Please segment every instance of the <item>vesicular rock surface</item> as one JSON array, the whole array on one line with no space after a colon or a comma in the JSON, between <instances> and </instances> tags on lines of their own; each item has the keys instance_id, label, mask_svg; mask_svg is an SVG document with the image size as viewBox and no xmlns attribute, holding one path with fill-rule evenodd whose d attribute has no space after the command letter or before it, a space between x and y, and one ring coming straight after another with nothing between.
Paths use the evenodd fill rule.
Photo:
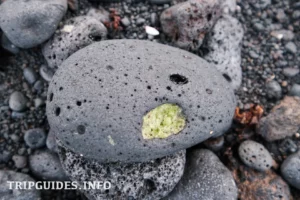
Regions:
<instances>
[{"instance_id":1,"label":"vesicular rock surface","mask_svg":"<svg viewBox=\"0 0 300 200\"><path fill-rule=\"evenodd\" d=\"M176 154L143 163L110 163L102 164L94 160L88 160L79 155L72 152L60 146L59 152L62 163L63 166L71 180L76 181L81 188L83 188L83 181L91 181L89 182L97 181L110 182L111 186L110 190L100 189L87 189L83 191L90 200L100 200L123 199L141 199L146 200L159 199L167 195L173 189L180 179L184 171L185 159L185 149Z\"/></svg>"},{"instance_id":2,"label":"vesicular rock surface","mask_svg":"<svg viewBox=\"0 0 300 200\"><path fill-rule=\"evenodd\" d=\"M101 162L142 162L172 154L182 149L188 148L209 138L221 135L230 127L235 107L235 98L232 89L216 68L197 56L179 49L155 43L136 40L111 40L98 42L78 51L67 59L61 66L54 76L49 87L47 107L47 114L50 125L57 137L69 149L89 159L95 159ZM185 119L185 125L182 131L162 139L155 138L149 139L142 136L143 117L151 110L167 103L179 106Z\"/></svg>"}]
</instances>

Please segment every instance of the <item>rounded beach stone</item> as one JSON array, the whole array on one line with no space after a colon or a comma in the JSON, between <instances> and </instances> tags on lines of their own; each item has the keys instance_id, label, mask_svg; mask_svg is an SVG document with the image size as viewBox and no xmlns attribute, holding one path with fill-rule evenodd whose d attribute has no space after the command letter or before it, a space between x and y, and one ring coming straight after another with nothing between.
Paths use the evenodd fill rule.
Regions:
<instances>
[{"instance_id":1,"label":"rounded beach stone","mask_svg":"<svg viewBox=\"0 0 300 200\"><path fill-rule=\"evenodd\" d=\"M67 174L71 180L77 182L82 189L83 187L83 181L91 181L89 182L98 181L109 182L112 187L108 190L103 189L85 190L82 192L90 199L141 199L145 200L160 199L168 194L175 186L179 181L183 174L185 163L185 150L183 150L173 155L172 155L143 163L110 163L102 164L94 160L89 160L64 148L59 145L59 153L62 164Z\"/></svg>"},{"instance_id":2,"label":"rounded beach stone","mask_svg":"<svg viewBox=\"0 0 300 200\"><path fill-rule=\"evenodd\" d=\"M291 155L285 159L281 166L281 173L284 179L291 185L296 188L300 190L300 151L299 151L296 153Z\"/></svg>"},{"instance_id":3,"label":"rounded beach stone","mask_svg":"<svg viewBox=\"0 0 300 200\"><path fill-rule=\"evenodd\" d=\"M41 1L33 0L22 0L16 1L12 0L8 0L1 4L0 11L0 26L3 31L10 41L15 45L22 48L30 48L38 45L49 39L56 29L59 23L65 14L67 9L67 0L45 0Z\"/></svg>"},{"instance_id":4,"label":"rounded beach stone","mask_svg":"<svg viewBox=\"0 0 300 200\"><path fill-rule=\"evenodd\" d=\"M24 140L29 147L33 149L39 148L44 146L46 142L46 135L43 129L37 128L33 129L31 129L26 131L24 135Z\"/></svg>"},{"instance_id":5,"label":"rounded beach stone","mask_svg":"<svg viewBox=\"0 0 300 200\"><path fill-rule=\"evenodd\" d=\"M25 109L27 106L28 99L23 95L24 94L18 91L16 91L14 92L10 95L9 102L9 107L14 111L21 111L25 110Z\"/></svg>"},{"instance_id":6,"label":"rounded beach stone","mask_svg":"<svg viewBox=\"0 0 300 200\"><path fill-rule=\"evenodd\" d=\"M239 147L238 152L240 157L244 164L259 171L265 171L271 168L273 164L273 159L269 152L264 146L259 143L255 142L256 141L247 140L242 143Z\"/></svg>"},{"instance_id":7,"label":"rounded beach stone","mask_svg":"<svg viewBox=\"0 0 300 200\"><path fill-rule=\"evenodd\" d=\"M55 132L58 139L71 150L88 158L95 159L101 162L142 162L168 155L199 143L211 137L216 137L221 135L230 127L236 104L234 93L230 86L220 73L215 68L199 57L183 50L147 41L131 40L111 40L95 43L78 51L67 59L55 74L50 84L47 103L47 115L51 129ZM164 111L158 112L157 119L162 120L161 127L156 123L148 123L154 134L148 138L142 134L144 116L152 110L164 104L178 105L174 112L170 108ZM183 116L185 122L177 121L167 121L167 119L179 119L174 116ZM158 129L169 132L164 137ZM172 125L177 126L174 132L170 131ZM170 116L165 118L161 116Z\"/></svg>"}]
</instances>

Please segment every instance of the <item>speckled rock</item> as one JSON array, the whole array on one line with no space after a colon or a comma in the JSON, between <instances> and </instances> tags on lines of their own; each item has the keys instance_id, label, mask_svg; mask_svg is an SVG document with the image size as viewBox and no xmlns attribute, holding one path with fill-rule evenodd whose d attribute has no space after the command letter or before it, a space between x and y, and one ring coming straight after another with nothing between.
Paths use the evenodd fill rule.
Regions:
<instances>
[{"instance_id":1,"label":"speckled rock","mask_svg":"<svg viewBox=\"0 0 300 200\"><path fill-rule=\"evenodd\" d=\"M82 48L83 48L96 41L99 41L106 38L107 33L107 29L101 22L97 20L92 17L84 16L80 16L78 17L72 18L67 21L62 29L58 33L54 35L54 37L45 44L42 50L44 56L48 64L48 67L56 69L60 66L63 61L75 52Z\"/></svg>"},{"instance_id":2,"label":"speckled rock","mask_svg":"<svg viewBox=\"0 0 300 200\"><path fill-rule=\"evenodd\" d=\"M63 169L57 154L50 152L52 151L46 150L36 150L29 158L29 164L31 171L33 175L43 180L56 181L63 181L68 180L68 179Z\"/></svg>"},{"instance_id":3,"label":"speckled rock","mask_svg":"<svg viewBox=\"0 0 300 200\"><path fill-rule=\"evenodd\" d=\"M208 150L204 149L193 150L187 154L186 168L184 174L182 178L170 195L163 199L166 200L181 200L185 199L194 200L212 200L232 200L237 199L238 191L237 187L230 171L228 170L214 153Z\"/></svg>"},{"instance_id":4,"label":"speckled rock","mask_svg":"<svg viewBox=\"0 0 300 200\"><path fill-rule=\"evenodd\" d=\"M296 153L291 155L285 159L281 166L281 173L284 179L292 186L300 190L300 151L299 151Z\"/></svg>"},{"instance_id":5,"label":"speckled rock","mask_svg":"<svg viewBox=\"0 0 300 200\"><path fill-rule=\"evenodd\" d=\"M160 17L161 26L164 33L173 39L173 41L177 46L181 48L193 50L197 50L201 45L206 34L212 27L217 21L221 14L221 8L219 0L212 0L208 1L204 0L188 0L188 1L181 3L175 5L163 11Z\"/></svg>"},{"instance_id":6,"label":"speckled rock","mask_svg":"<svg viewBox=\"0 0 300 200\"><path fill-rule=\"evenodd\" d=\"M84 190L85 195L91 200L129 199L141 199L146 200L159 199L165 196L173 189L180 179L184 171L185 159L185 150L179 152L174 155L172 155L147 162L130 164L113 163L101 164L97 161L89 160L62 147L59 147L61 161L63 166L71 180L77 181L81 187L84 181L106 181L111 183L111 187L107 193L104 189L94 190Z\"/></svg>"},{"instance_id":7,"label":"speckled rock","mask_svg":"<svg viewBox=\"0 0 300 200\"><path fill-rule=\"evenodd\" d=\"M36 181L29 176L29 175L6 170L0 170L0 199L3 200L36 200L41 199L41 195L40 191L35 189L34 187L31 189L22 189L24 190L17 189L15 183L12 183L13 188L11 190L9 181L11 181L26 182L28 185L28 182L34 182ZM24 186L25 185L21 186L24 187Z\"/></svg>"},{"instance_id":8,"label":"speckled rock","mask_svg":"<svg viewBox=\"0 0 300 200\"><path fill-rule=\"evenodd\" d=\"M76 153L81 154L86 158L91 158L103 162L113 162L117 161L130 162L141 162L165 156L194 145L212 137L220 136L230 127L235 108L235 98L230 86L218 71L200 57L179 49L147 41L133 40L110 40L93 44L77 52L66 60L53 77L48 90L47 113L49 123L54 132L58 133L57 137L70 149ZM181 132L162 139L143 139L142 130L143 117L149 111L161 105L168 103L179 105L186 120L186 125Z\"/></svg>"},{"instance_id":9,"label":"speckled rock","mask_svg":"<svg viewBox=\"0 0 300 200\"><path fill-rule=\"evenodd\" d=\"M33 129L30 129L25 132L24 136L24 140L27 145L31 148L34 149L39 148L44 146L46 141L46 135L43 129L37 128Z\"/></svg>"},{"instance_id":10,"label":"speckled rock","mask_svg":"<svg viewBox=\"0 0 300 200\"><path fill-rule=\"evenodd\" d=\"M1 4L0 11L0 26L3 31L10 41L15 45L22 48L30 48L38 45L44 42L49 39L56 29L58 24L65 14L67 9L67 0L46 0L42 1L32 0L21 0L17 1L9 0Z\"/></svg>"},{"instance_id":11,"label":"speckled rock","mask_svg":"<svg viewBox=\"0 0 300 200\"><path fill-rule=\"evenodd\" d=\"M223 15L217 22L211 31L208 35L204 48L208 51L203 58L209 62L214 64L232 86L234 90L240 87L242 79L241 60L241 44L244 33L243 27L239 21L233 17L229 15Z\"/></svg>"},{"instance_id":12,"label":"speckled rock","mask_svg":"<svg viewBox=\"0 0 300 200\"><path fill-rule=\"evenodd\" d=\"M240 157L244 164L259 171L265 171L271 168L273 164L273 159L269 152L264 146L259 143L249 140L245 140L239 147L238 152Z\"/></svg>"},{"instance_id":13,"label":"speckled rock","mask_svg":"<svg viewBox=\"0 0 300 200\"><path fill-rule=\"evenodd\" d=\"M300 97L292 97L286 96L280 103L280 104L274 107L271 112L268 116L264 117L260 120L257 128L258 133L266 140L270 142L273 141L283 139L287 137L293 136L294 134L298 132L300 125Z\"/></svg>"}]
</instances>

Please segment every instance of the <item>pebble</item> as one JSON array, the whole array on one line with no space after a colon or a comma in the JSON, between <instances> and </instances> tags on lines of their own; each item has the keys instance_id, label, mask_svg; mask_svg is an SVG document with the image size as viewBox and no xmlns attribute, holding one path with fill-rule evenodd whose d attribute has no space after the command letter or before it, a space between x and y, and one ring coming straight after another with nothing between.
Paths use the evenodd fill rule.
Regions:
<instances>
[{"instance_id":1,"label":"pebble","mask_svg":"<svg viewBox=\"0 0 300 200\"><path fill-rule=\"evenodd\" d=\"M214 153L208 150L204 149L196 149L188 152L187 156L186 167L183 176L180 181L175 188L164 200L181 200L185 199L198 200L222 200L230 200L237 199L238 194L238 190L232 175L231 173L224 165Z\"/></svg>"},{"instance_id":2,"label":"pebble","mask_svg":"<svg viewBox=\"0 0 300 200\"><path fill-rule=\"evenodd\" d=\"M35 82L34 86L33 86L35 90L40 91L44 88L44 85L42 81L40 80L39 80Z\"/></svg>"},{"instance_id":3,"label":"pebble","mask_svg":"<svg viewBox=\"0 0 300 200\"><path fill-rule=\"evenodd\" d=\"M289 94L292 96L299 96L300 98L300 84L295 84L297 83L293 84L290 90Z\"/></svg>"},{"instance_id":4,"label":"pebble","mask_svg":"<svg viewBox=\"0 0 300 200\"><path fill-rule=\"evenodd\" d=\"M216 137L222 135L230 127L236 104L233 90L216 68L199 57L186 51L153 42L128 39L124 40L105 40L91 45L80 50L68 58L54 76L48 89L47 110L47 116L50 127L56 133L59 140L75 153L82 154L88 159L95 159L100 162L143 162L171 154L199 143L211 137ZM178 107L180 104L178 111L182 108L184 118L191 119L179 124L180 129L174 134L161 136L156 134L146 137L142 127L147 127L147 123L144 117L146 113L160 106ZM197 94L201 94L203 98L199 99ZM118 55L123 55L117 59L114 58ZM77 84L72 84L75 79ZM97 108L97 113L92 111ZM158 130L164 130L163 126ZM102 130L100 135L98 130Z\"/></svg>"},{"instance_id":5,"label":"pebble","mask_svg":"<svg viewBox=\"0 0 300 200\"><path fill-rule=\"evenodd\" d=\"M300 190L300 151L298 151L298 152L291 155L285 159L281 166L281 173L284 179L292 186Z\"/></svg>"},{"instance_id":6,"label":"pebble","mask_svg":"<svg viewBox=\"0 0 300 200\"><path fill-rule=\"evenodd\" d=\"M194 0L190 0L175 5L163 11L160 17L161 26L164 33L168 36L173 39L173 43L180 48L191 50L198 50L201 45L206 34L213 26L219 18L222 12L220 3L218 0L202 1Z\"/></svg>"},{"instance_id":7,"label":"pebble","mask_svg":"<svg viewBox=\"0 0 300 200\"><path fill-rule=\"evenodd\" d=\"M46 140L46 135L43 129L37 128L33 129L30 129L25 132L24 136L24 140L27 145L28 146L32 149L36 149L45 146Z\"/></svg>"},{"instance_id":8,"label":"pebble","mask_svg":"<svg viewBox=\"0 0 300 200\"><path fill-rule=\"evenodd\" d=\"M46 65L42 65L40 68L39 72L42 78L48 82L50 82L54 74L55 73L51 70L53 69L48 68Z\"/></svg>"},{"instance_id":9,"label":"pebble","mask_svg":"<svg viewBox=\"0 0 300 200\"><path fill-rule=\"evenodd\" d=\"M266 91L269 98L271 98L280 99L282 96L282 90L281 86L277 81L273 80L266 83Z\"/></svg>"},{"instance_id":10,"label":"pebble","mask_svg":"<svg viewBox=\"0 0 300 200\"><path fill-rule=\"evenodd\" d=\"M11 115L12 118L17 119L22 118L26 116L26 113L24 112L19 112L13 111Z\"/></svg>"},{"instance_id":11,"label":"pebble","mask_svg":"<svg viewBox=\"0 0 300 200\"><path fill-rule=\"evenodd\" d=\"M31 189L20 189L15 186L16 182L28 183L31 182L35 183L35 180L28 175L27 174L19 173L12 171L4 170L0 170L0 196L1 200L37 200L41 199L41 192L34 187ZM15 183L12 184L14 184L12 188L10 188L9 180L10 181Z\"/></svg>"},{"instance_id":12,"label":"pebble","mask_svg":"<svg viewBox=\"0 0 300 200\"><path fill-rule=\"evenodd\" d=\"M219 136L221 137L213 138L209 139L204 142L204 145L209 149L215 152L219 151L221 148L222 150L222 148L224 144L224 136Z\"/></svg>"},{"instance_id":13,"label":"pebble","mask_svg":"<svg viewBox=\"0 0 300 200\"><path fill-rule=\"evenodd\" d=\"M225 79L231 84L232 88L236 90L240 87L242 80L241 57L241 45L244 32L243 28L240 22L235 18L229 15L223 15L217 22L211 31L207 36L207 40L203 47L208 50L208 53L203 56L204 59L211 63L213 63L222 74Z\"/></svg>"},{"instance_id":14,"label":"pebble","mask_svg":"<svg viewBox=\"0 0 300 200\"><path fill-rule=\"evenodd\" d=\"M23 48L31 48L36 46L44 42L52 36L56 29L59 23L65 14L67 10L67 0L38 1L34 0L22 0L20 1L5 1L1 4L0 11L0 26L2 30L11 42L18 47Z\"/></svg>"},{"instance_id":15,"label":"pebble","mask_svg":"<svg viewBox=\"0 0 300 200\"><path fill-rule=\"evenodd\" d=\"M250 2L255 8L260 9L264 9L271 4L271 0L260 0L256 1L250 1Z\"/></svg>"},{"instance_id":16,"label":"pebble","mask_svg":"<svg viewBox=\"0 0 300 200\"><path fill-rule=\"evenodd\" d=\"M124 163L108 163L104 164L96 161L87 159L60 146L60 158L66 172L72 181L77 181L81 187L84 181L108 181L111 183L111 187L107 192L105 189L93 190L83 190L84 193L92 199L116 199L114 198L123 199L140 199L147 200L160 199L168 194L175 186L183 175L185 163L185 149L173 155L142 163L134 163L130 164Z\"/></svg>"},{"instance_id":17,"label":"pebble","mask_svg":"<svg viewBox=\"0 0 300 200\"><path fill-rule=\"evenodd\" d=\"M27 163L27 157L18 155L14 155L12 158L13 162L14 161L16 168L21 169L26 167Z\"/></svg>"},{"instance_id":18,"label":"pebble","mask_svg":"<svg viewBox=\"0 0 300 200\"><path fill-rule=\"evenodd\" d=\"M87 16L89 16L94 18L102 23L105 23L110 22L110 16L109 18L110 13L103 8L104 7L99 6L96 8L92 8L87 12Z\"/></svg>"},{"instance_id":19,"label":"pebble","mask_svg":"<svg viewBox=\"0 0 300 200\"><path fill-rule=\"evenodd\" d=\"M31 171L33 175L43 180L52 181L63 181L68 180L68 179L62 167L58 157L57 154L54 153L48 150L36 150L29 158L29 164Z\"/></svg>"},{"instance_id":20,"label":"pebble","mask_svg":"<svg viewBox=\"0 0 300 200\"><path fill-rule=\"evenodd\" d=\"M285 49L286 48L288 52L295 54L297 53L297 45L296 47L295 43L291 42L289 42L285 45Z\"/></svg>"},{"instance_id":21,"label":"pebble","mask_svg":"<svg viewBox=\"0 0 300 200\"><path fill-rule=\"evenodd\" d=\"M299 72L300 70L298 68L294 68L288 67L283 69L283 74L288 77L292 77L296 76Z\"/></svg>"},{"instance_id":22,"label":"pebble","mask_svg":"<svg viewBox=\"0 0 300 200\"><path fill-rule=\"evenodd\" d=\"M245 140L239 147L238 152L240 157L244 164L250 167L259 171L266 171L270 169L272 167L273 163L273 159L269 152L264 146L259 143L249 140Z\"/></svg>"},{"instance_id":23,"label":"pebble","mask_svg":"<svg viewBox=\"0 0 300 200\"><path fill-rule=\"evenodd\" d=\"M223 13L227 14L229 13L233 13L235 12L237 7L236 0L223 0L221 4L222 10L223 8Z\"/></svg>"},{"instance_id":24,"label":"pebble","mask_svg":"<svg viewBox=\"0 0 300 200\"><path fill-rule=\"evenodd\" d=\"M294 153L296 152L298 148L294 141L290 139L284 139L280 144L279 150L285 155L289 155L290 153Z\"/></svg>"},{"instance_id":25,"label":"pebble","mask_svg":"<svg viewBox=\"0 0 300 200\"><path fill-rule=\"evenodd\" d=\"M121 19L122 26L123 25L126 27L130 25L131 23L128 17L125 17Z\"/></svg>"},{"instance_id":26,"label":"pebble","mask_svg":"<svg viewBox=\"0 0 300 200\"><path fill-rule=\"evenodd\" d=\"M23 94L24 93L18 92L20 91L16 91L14 92L10 95L9 102L9 107L14 111L22 111L26 109L28 100Z\"/></svg>"},{"instance_id":27,"label":"pebble","mask_svg":"<svg viewBox=\"0 0 300 200\"><path fill-rule=\"evenodd\" d=\"M10 160L12 156L10 152L5 150L1 152L0 153L0 163L6 163Z\"/></svg>"},{"instance_id":28,"label":"pebble","mask_svg":"<svg viewBox=\"0 0 300 200\"><path fill-rule=\"evenodd\" d=\"M29 84L34 84L38 78L38 76L36 72L34 71L35 70L29 67L28 67L24 69L23 72L24 77Z\"/></svg>"},{"instance_id":29,"label":"pebble","mask_svg":"<svg viewBox=\"0 0 300 200\"><path fill-rule=\"evenodd\" d=\"M139 18L136 20L136 24L139 25L143 25L144 24L146 20L143 18Z\"/></svg>"},{"instance_id":30,"label":"pebble","mask_svg":"<svg viewBox=\"0 0 300 200\"><path fill-rule=\"evenodd\" d=\"M295 36L295 35L292 31L283 29L281 30L276 30L271 32L271 34L273 37L277 37L276 38L281 40L282 39L288 41L293 40Z\"/></svg>"},{"instance_id":31,"label":"pebble","mask_svg":"<svg viewBox=\"0 0 300 200\"><path fill-rule=\"evenodd\" d=\"M267 116L262 118L259 122L257 127L257 131L263 138L269 142L284 139L284 138L293 136L294 134L298 132L300 125L300 97L294 97L286 96L279 104L275 106Z\"/></svg>"},{"instance_id":32,"label":"pebble","mask_svg":"<svg viewBox=\"0 0 300 200\"><path fill-rule=\"evenodd\" d=\"M62 63L66 59L71 55L80 49L85 47L97 41L105 40L107 34L107 30L105 26L99 21L92 17L86 16L78 16L80 17L71 18L65 22L64 27L58 32L54 35L52 39L47 42L42 48L42 52L48 64L48 67L56 70Z\"/></svg>"},{"instance_id":33,"label":"pebble","mask_svg":"<svg viewBox=\"0 0 300 200\"><path fill-rule=\"evenodd\" d=\"M11 42L5 35L6 34L2 34L1 39L1 44L3 48L4 49L14 54L18 54L20 51L20 49L13 44Z\"/></svg>"},{"instance_id":34,"label":"pebble","mask_svg":"<svg viewBox=\"0 0 300 200\"><path fill-rule=\"evenodd\" d=\"M42 106L43 104L44 106L44 102L41 98L38 98L34 99L34 104L35 108L38 108Z\"/></svg>"},{"instance_id":35,"label":"pebble","mask_svg":"<svg viewBox=\"0 0 300 200\"><path fill-rule=\"evenodd\" d=\"M46 144L47 148L53 152L57 152L56 153L58 152L58 148L55 137L55 133L50 129L50 130L47 137Z\"/></svg>"}]
</instances>

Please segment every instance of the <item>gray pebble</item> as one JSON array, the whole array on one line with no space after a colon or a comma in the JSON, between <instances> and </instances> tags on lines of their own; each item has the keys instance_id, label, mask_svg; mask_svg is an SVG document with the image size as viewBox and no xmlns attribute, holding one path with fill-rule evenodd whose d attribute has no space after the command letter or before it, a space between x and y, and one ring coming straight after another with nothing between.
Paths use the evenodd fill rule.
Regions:
<instances>
[{"instance_id":1,"label":"gray pebble","mask_svg":"<svg viewBox=\"0 0 300 200\"><path fill-rule=\"evenodd\" d=\"M255 52L251 50L250 52L249 50L249 54L252 58L256 59L259 58L259 55Z\"/></svg>"},{"instance_id":2,"label":"gray pebble","mask_svg":"<svg viewBox=\"0 0 300 200\"><path fill-rule=\"evenodd\" d=\"M259 143L255 142L256 141L247 140L240 144L238 151L240 157L244 164L259 171L266 171L272 167L273 163L273 159L269 152L264 146Z\"/></svg>"},{"instance_id":3,"label":"gray pebble","mask_svg":"<svg viewBox=\"0 0 300 200\"><path fill-rule=\"evenodd\" d=\"M111 14L102 7L100 6L97 8L92 8L88 11L87 16L93 17L94 18L101 22L101 23L110 22L110 18L109 15Z\"/></svg>"},{"instance_id":4,"label":"gray pebble","mask_svg":"<svg viewBox=\"0 0 300 200\"><path fill-rule=\"evenodd\" d=\"M38 98L34 99L34 104L35 108L38 108L42 106L43 104L44 106L44 102L41 98Z\"/></svg>"},{"instance_id":5,"label":"gray pebble","mask_svg":"<svg viewBox=\"0 0 300 200\"><path fill-rule=\"evenodd\" d=\"M288 77L292 77L296 76L299 72L299 69L298 68L294 68L288 67L289 68L284 68L283 70L283 74Z\"/></svg>"},{"instance_id":6,"label":"gray pebble","mask_svg":"<svg viewBox=\"0 0 300 200\"><path fill-rule=\"evenodd\" d=\"M30 189L20 189L16 187L16 182L26 183L28 186L28 182L34 182L36 181L29 176L29 175L6 170L0 170L0 199L3 200L37 200L41 199L41 195L40 191L34 188ZM9 181L13 181L15 183L12 183L13 188L10 188L10 186Z\"/></svg>"},{"instance_id":7,"label":"gray pebble","mask_svg":"<svg viewBox=\"0 0 300 200\"><path fill-rule=\"evenodd\" d=\"M12 156L10 152L5 150L1 152L0 153L0 163L6 163L10 160Z\"/></svg>"},{"instance_id":8,"label":"gray pebble","mask_svg":"<svg viewBox=\"0 0 300 200\"><path fill-rule=\"evenodd\" d=\"M285 49L286 48L288 52L295 54L297 53L297 45L296 47L295 43L291 42L289 42L285 45Z\"/></svg>"},{"instance_id":9,"label":"gray pebble","mask_svg":"<svg viewBox=\"0 0 300 200\"><path fill-rule=\"evenodd\" d=\"M136 24L139 25L143 25L144 24L146 20L143 18L139 18L136 20Z\"/></svg>"},{"instance_id":10,"label":"gray pebble","mask_svg":"<svg viewBox=\"0 0 300 200\"><path fill-rule=\"evenodd\" d=\"M280 99L282 95L282 90L281 86L277 81L273 80L266 83L266 91L269 98L271 98Z\"/></svg>"},{"instance_id":11,"label":"gray pebble","mask_svg":"<svg viewBox=\"0 0 300 200\"><path fill-rule=\"evenodd\" d=\"M54 74L54 72L52 71L53 70L44 65L43 64L40 68L39 72L42 78L48 82L50 82Z\"/></svg>"},{"instance_id":12,"label":"gray pebble","mask_svg":"<svg viewBox=\"0 0 300 200\"><path fill-rule=\"evenodd\" d=\"M23 118L25 115L26 117L26 112L19 112L13 111L11 115L12 118L16 119Z\"/></svg>"},{"instance_id":13,"label":"gray pebble","mask_svg":"<svg viewBox=\"0 0 300 200\"><path fill-rule=\"evenodd\" d=\"M58 151L57 143L56 141L55 134L50 128L50 130L47 137L46 144L47 148L52 151L57 153Z\"/></svg>"},{"instance_id":14,"label":"gray pebble","mask_svg":"<svg viewBox=\"0 0 300 200\"><path fill-rule=\"evenodd\" d=\"M31 129L26 131L24 135L24 140L28 146L32 149L36 149L45 146L46 139L46 135L43 129L37 128L33 129Z\"/></svg>"},{"instance_id":15,"label":"gray pebble","mask_svg":"<svg viewBox=\"0 0 300 200\"><path fill-rule=\"evenodd\" d=\"M297 83L293 84L291 88L289 93L290 93L291 96L299 96L300 98L300 84L295 84Z\"/></svg>"},{"instance_id":16,"label":"gray pebble","mask_svg":"<svg viewBox=\"0 0 300 200\"><path fill-rule=\"evenodd\" d=\"M27 163L27 157L18 155L14 155L12 158L13 162L14 161L16 168L21 169L26 167Z\"/></svg>"},{"instance_id":17,"label":"gray pebble","mask_svg":"<svg viewBox=\"0 0 300 200\"><path fill-rule=\"evenodd\" d=\"M84 181L108 181L111 183L111 187L107 192L103 189L95 190L84 190L83 192L91 199L128 199L140 199L147 200L160 199L168 194L176 185L182 176L185 164L185 149L173 155L142 163L134 163L130 164L124 163L111 163L103 164L96 161L87 159L64 148L60 147L60 158L63 166L71 180L78 182L81 187Z\"/></svg>"},{"instance_id":18,"label":"gray pebble","mask_svg":"<svg viewBox=\"0 0 300 200\"><path fill-rule=\"evenodd\" d=\"M39 80L35 82L34 86L33 86L35 90L40 91L42 90L44 86L42 81L40 80Z\"/></svg>"},{"instance_id":19,"label":"gray pebble","mask_svg":"<svg viewBox=\"0 0 300 200\"><path fill-rule=\"evenodd\" d=\"M131 22L130 21L128 17L125 17L121 19L122 26L123 24L125 27L129 26Z\"/></svg>"},{"instance_id":20,"label":"gray pebble","mask_svg":"<svg viewBox=\"0 0 300 200\"><path fill-rule=\"evenodd\" d=\"M117 161L130 162L142 162L165 156L186 148L190 147L211 137L220 136L230 127L236 104L233 90L216 68L199 57L184 50L148 41L125 39L127 40L110 40L98 42L78 51L64 62L51 81L48 92L47 109L47 115L50 127L56 133L58 138L71 150L78 154L82 154L88 159L95 159L104 163ZM160 138L155 136L148 138L142 134L143 117L151 110L165 104L179 105L187 119L186 124L179 133ZM93 111L97 108L97 112Z\"/></svg>"},{"instance_id":21,"label":"gray pebble","mask_svg":"<svg viewBox=\"0 0 300 200\"><path fill-rule=\"evenodd\" d=\"M284 179L292 186L300 190L300 151L299 151L296 153L291 155L285 159L281 166L281 173Z\"/></svg>"},{"instance_id":22,"label":"gray pebble","mask_svg":"<svg viewBox=\"0 0 300 200\"><path fill-rule=\"evenodd\" d=\"M23 94L24 93L18 92L20 91L16 91L14 92L10 95L9 102L9 107L14 111L22 111L26 109L28 100Z\"/></svg>"},{"instance_id":23,"label":"gray pebble","mask_svg":"<svg viewBox=\"0 0 300 200\"><path fill-rule=\"evenodd\" d=\"M13 44L21 48L30 48L38 45L44 42L49 39L56 29L58 24L65 14L67 10L67 0L46 0L42 1L30 0L25 0L13 1L9 0L2 3L0 9L0 26L5 34Z\"/></svg>"},{"instance_id":24,"label":"gray pebble","mask_svg":"<svg viewBox=\"0 0 300 200\"><path fill-rule=\"evenodd\" d=\"M24 77L29 84L34 84L38 78L38 76L36 72L34 71L35 70L29 67L28 67L24 69L23 72Z\"/></svg>"},{"instance_id":25,"label":"gray pebble","mask_svg":"<svg viewBox=\"0 0 300 200\"><path fill-rule=\"evenodd\" d=\"M48 150L38 150L33 153L35 154L30 155L29 160L29 165L32 173L37 177L43 180L56 181L63 181L68 180L67 176L66 176L64 171L59 160L58 155Z\"/></svg>"},{"instance_id":26,"label":"gray pebble","mask_svg":"<svg viewBox=\"0 0 300 200\"><path fill-rule=\"evenodd\" d=\"M204 149L195 149L187 153L187 158L185 171L183 176L180 181L176 186L174 190L165 198L162 200L182 200L186 199L193 200L232 200L237 199L238 194L238 190L232 175L231 173L224 165L214 153L208 150Z\"/></svg>"}]
</instances>

